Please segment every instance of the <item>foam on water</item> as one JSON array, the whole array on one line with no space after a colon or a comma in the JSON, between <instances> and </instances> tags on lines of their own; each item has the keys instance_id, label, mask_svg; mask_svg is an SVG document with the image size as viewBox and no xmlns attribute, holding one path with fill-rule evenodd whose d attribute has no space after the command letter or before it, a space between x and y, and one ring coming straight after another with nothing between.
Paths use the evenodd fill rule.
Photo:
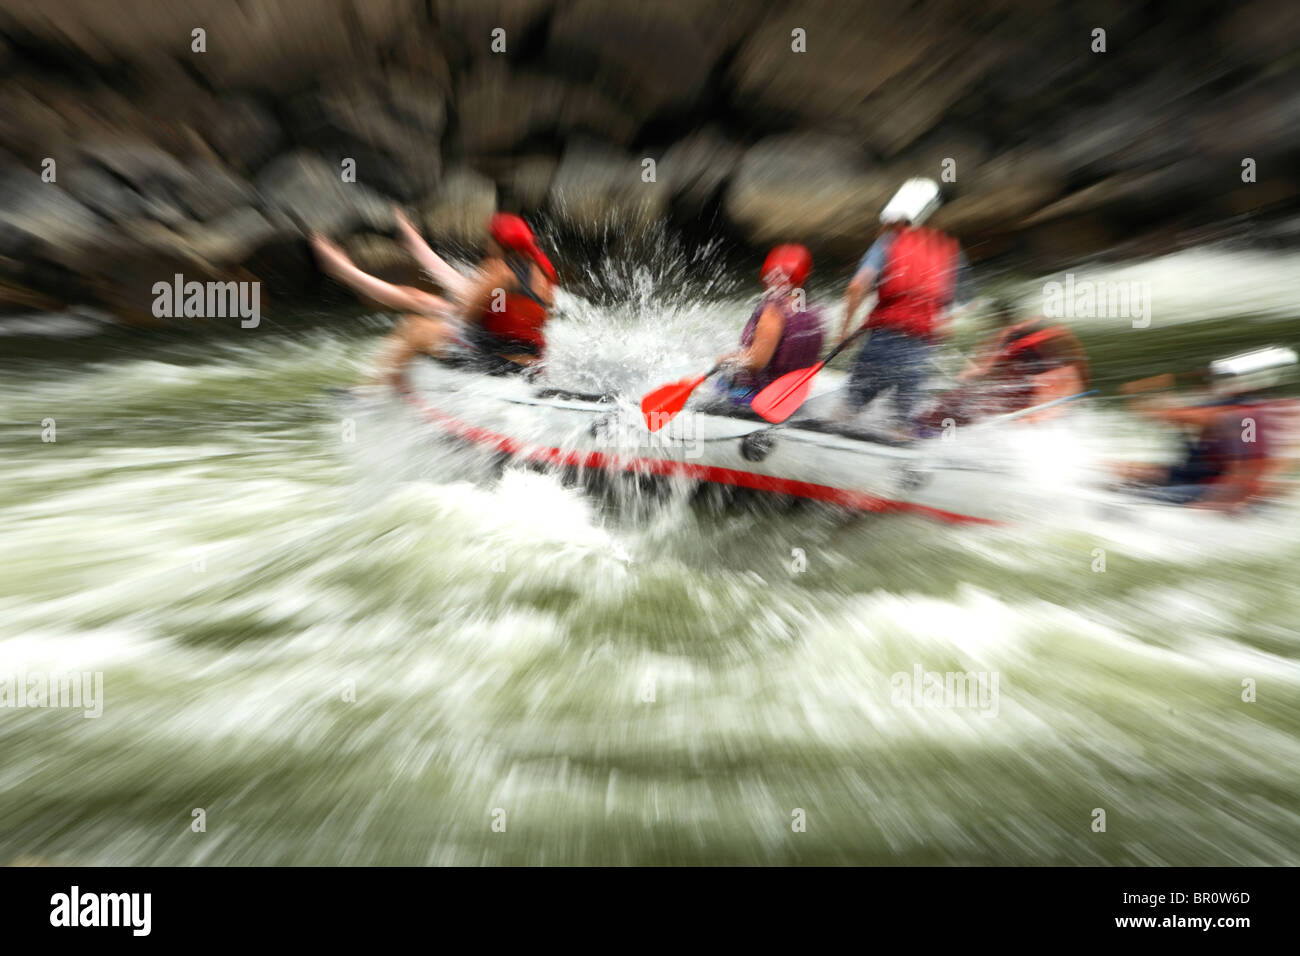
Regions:
<instances>
[{"instance_id":1,"label":"foam on water","mask_svg":"<svg viewBox=\"0 0 1300 956\"><path fill-rule=\"evenodd\" d=\"M1294 605L1295 505L1245 523L1164 508L1110 515L1080 501L1104 459L1160 447L1116 408L1073 409L1052 425L1004 427L982 447L1038 466L1033 521L1015 527L954 529L913 518L851 517L815 508L710 510L679 495L633 510L526 468L486 469L428 435L398 403L322 397L320 387L355 382L375 350L382 323L349 322L298 333L169 345L5 368L0 498L0 670L104 671L106 708L98 721L60 710L0 710L0 861L23 855L80 863L661 863L848 862L1295 863L1300 725ZM669 269L639 277L626 301L599 305L569 293L553 339L552 373L565 386L636 390L703 368L732 343L752 304L723 285L705 302L662 295ZM999 674L997 717L974 708L899 705L891 681L922 670ZM193 839L186 826L193 806L210 808L209 834ZM1091 833L1089 811L1102 806L1117 820L1109 836ZM509 839L485 839L496 807L509 813ZM798 806L811 815L809 831L792 838L789 814ZM58 418L59 442L40 443L39 421ZM1258 702L1242 701L1242 679L1258 682ZM1096 547L1107 550L1106 572L1092 570Z\"/></svg>"}]
</instances>

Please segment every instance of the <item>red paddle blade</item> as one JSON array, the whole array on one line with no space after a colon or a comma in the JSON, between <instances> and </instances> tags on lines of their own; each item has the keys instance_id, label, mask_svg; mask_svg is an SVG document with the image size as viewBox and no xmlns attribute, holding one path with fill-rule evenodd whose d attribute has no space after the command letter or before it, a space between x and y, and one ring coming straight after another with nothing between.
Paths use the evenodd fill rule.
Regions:
<instances>
[{"instance_id":1,"label":"red paddle blade","mask_svg":"<svg viewBox=\"0 0 1300 956\"><path fill-rule=\"evenodd\" d=\"M806 400L814 377L824 366L825 362L820 362L813 366L785 374L760 391L750 403L751 409L767 421L778 424L790 417Z\"/></svg>"},{"instance_id":2,"label":"red paddle blade","mask_svg":"<svg viewBox=\"0 0 1300 956\"><path fill-rule=\"evenodd\" d=\"M691 394L708 376L703 375L662 386L645 395L642 400L641 407L647 429L653 432L659 430L680 411Z\"/></svg>"}]
</instances>

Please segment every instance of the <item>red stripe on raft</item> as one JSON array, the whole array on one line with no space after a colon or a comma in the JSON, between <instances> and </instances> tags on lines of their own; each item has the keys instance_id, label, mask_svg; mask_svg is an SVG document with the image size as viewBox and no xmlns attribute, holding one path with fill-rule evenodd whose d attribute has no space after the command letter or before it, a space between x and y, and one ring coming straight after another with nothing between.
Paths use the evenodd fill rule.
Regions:
<instances>
[{"instance_id":1,"label":"red stripe on raft","mask_svg":"<svg viewBox=\"0 0 1300 956\"><path fill-rule=\"evenodd\" d=\"M420 411L425 417L456 437L511 455L554 466L621 471L668 477L680 477L815 500L861 511L912 513L955 524L1001 524L994 520L951 512L914 503L883 498L859 492L819 484L731 469L662 459L619 457L595 451L581 452L525 443L511 437L465 423L432 407L410 392L402 394L406 402Z\"/></svg>"}]
</instances>

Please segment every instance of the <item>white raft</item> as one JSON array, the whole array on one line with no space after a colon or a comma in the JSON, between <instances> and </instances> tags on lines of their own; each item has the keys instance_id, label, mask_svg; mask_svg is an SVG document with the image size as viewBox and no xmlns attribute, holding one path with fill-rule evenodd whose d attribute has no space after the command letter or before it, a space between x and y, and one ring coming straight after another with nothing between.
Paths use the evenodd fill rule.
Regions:
<instances>
[{"instance_id":1,"label":"white raft","mask_svg":"<svg viewBox=\"0 0 1300 956\"><path fill-rule=\"evenodd\" d=\"M555 468L647 475L688 482L702 482L819 501L854 510L914 513L949 522L1002 523L1022 516L1033 498L1040 504L1045 485L1041 469L1031 474L1016 465L1024 460L1024 434L1035 427L1011 422L965 426L943 436L903 443L861 429L852 431L817 416L836 406L843 373L823 372L809 401L793 419L776 427L756 418L723 414L717 405L689 406L659 432L649 432L635 403L625 398L574 393L528 382L521 376L490 376L424 359L413 364L404 400L425 420L450 436L499 453ZM1020 440L1005 441L1009 432L1021 432ZM707 382L696 394L709 394Z\"/></svg>"}]
</instances>

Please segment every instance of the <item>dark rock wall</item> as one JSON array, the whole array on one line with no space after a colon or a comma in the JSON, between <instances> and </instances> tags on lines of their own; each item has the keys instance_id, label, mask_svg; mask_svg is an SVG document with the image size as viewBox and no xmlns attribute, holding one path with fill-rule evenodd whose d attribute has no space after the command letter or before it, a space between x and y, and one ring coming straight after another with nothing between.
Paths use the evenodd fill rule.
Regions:
<instances>
[{"instance_id":1,"label":"dark rock wall","mask_svg":"<svg viewBox=\"0 0 1300 956\"><path fill-rule=\"evenodd\" d=\"M975 257L1011 250L1041 257L1073 256L1241 216L1294 209L1300 183L1300 5L1292 0L1129 2L751 0L255 0L7 0L0 12L0 311L92 301L126 318L146 318L149 284L171 275L263 278L271 298L312 294L316 277L302 239L305 229L331 232L376 268L395 260L391 244L356 234L388 231L394 201L411 210L436 240L473 244L496 205L545 219L559 243L633 233L660 224L754 244L800 239L833 258L857 255L873 235L878 208L903 177L956 170L938 222L961 236ZM1242 182L1242 161L1257 163L1257 182ZM195 28L206 30L206 52L191 50ZM342 161L355 160L356 183L341 179ZM794 30L805 31L806 53L792 50ZM1105 30L1106 53L1092 51L1097 28ZM504 30L505 52L492 50L496 29Z\"/></svg>"}]
</instances>

